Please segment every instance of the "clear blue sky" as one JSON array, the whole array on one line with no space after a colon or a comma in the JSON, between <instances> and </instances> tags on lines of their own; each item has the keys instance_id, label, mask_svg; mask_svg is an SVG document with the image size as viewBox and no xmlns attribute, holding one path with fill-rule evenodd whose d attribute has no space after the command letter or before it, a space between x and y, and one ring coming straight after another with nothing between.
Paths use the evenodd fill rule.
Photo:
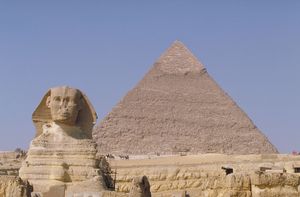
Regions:
<instances>
[{"instance_id":1,"label":"clear blue sky","mask_svg":"<svg viewBox=\"0 0 300 197\"><path fill-rule=\"evenodd\" d=\"M12 0L0 2L0 99L1 106L0 115L0 150L13 150L17 147L27 148L35 132L30 116L49 87L60 85L67 85L78 88L87 94L99 115L99 119L103 118L120 99L139 81L165 49L176 39L181 40L204 64L210 74L220 85L247 113L255 123L278 149L283 153L300 150L300 30L300 1L295 0L283 1L275 0L257 1L183 1L173 0L159 1L112 1L17 1Z\"/></svg>"}]
</instances>

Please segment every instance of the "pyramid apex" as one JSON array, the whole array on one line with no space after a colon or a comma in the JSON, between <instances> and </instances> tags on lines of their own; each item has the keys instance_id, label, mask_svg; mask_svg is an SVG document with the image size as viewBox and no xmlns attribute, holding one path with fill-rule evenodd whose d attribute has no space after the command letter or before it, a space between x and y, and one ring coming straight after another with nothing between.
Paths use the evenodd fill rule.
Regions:
<instances>
[{"instance_id":1,"label":"pyramid apex","mask_svg":"<svg viewBox=\"0 0 300 197\"><path fill-rule=\"evenodd\" d=\"M183 73L181 74L192 73L200 73L204 68L203 64L195 57L192 53L181 41L177 40L175 40L172 44L161 56L156 63L160 70L166 73L171 74L178 74Z\"/></svg>"},{"instance_id":2,"label":"pyramid apex","mask_svg":"<svg viewBox=\"0 0 300 197\"><path fill-rule=\"evenodd\" d=\"M184 43L179 40L175 40L172 44L171 46L174 45L181 45L185 47L185 45L183 44Z\"/></svg>"}]
</instances>

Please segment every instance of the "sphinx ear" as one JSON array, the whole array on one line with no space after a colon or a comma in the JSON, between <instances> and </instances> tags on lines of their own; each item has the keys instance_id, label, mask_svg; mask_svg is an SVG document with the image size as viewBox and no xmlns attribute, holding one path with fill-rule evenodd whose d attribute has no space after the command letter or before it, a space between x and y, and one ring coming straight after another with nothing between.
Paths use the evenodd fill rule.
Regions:
<instances>
[{"instance_id":1,"label":"sphinx ear","mask_svg":"<svg viewBox=\"0 0 300 197\"><path fill-rule=\"evenodd\" d=\"M84 98L85 97L81 96L79 102L78 109L81 110L82 110L84 106L84 101L85 103Z\"/></svg>"},{"instance_id":2,"label":"sphinx ear","mask_svg":"<svg viewBox=\"0 0 300 197\"><path fill-rule=\"evenodd\" d=\"M48 96L46 100L46 105L49 109L50 108L51 98L51 96Z\"/></svg>"}]
</instances>

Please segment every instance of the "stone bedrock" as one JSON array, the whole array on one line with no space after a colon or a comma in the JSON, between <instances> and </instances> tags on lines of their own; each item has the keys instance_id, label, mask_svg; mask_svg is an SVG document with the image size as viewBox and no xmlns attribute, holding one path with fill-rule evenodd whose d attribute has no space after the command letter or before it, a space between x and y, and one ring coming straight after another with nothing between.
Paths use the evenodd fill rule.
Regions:
<instances>
[{"instance_id":1,"label":"stone bedrock","mask_svg":"<svg viewBox=\"0 0 300 197\"><path fill-rule=\"evenodd\" d=\"M300 196L300 175L294 171L296 166L300 166L300 156L272 154L264 155L234 155L212 154L204 154L202 155L172 156L136 156L129 160L113 159L109 160L113 171L117 171L116 182L116 191L125 193L130 192L132 185L132 179L136 176L141 176L146 175L150 183L150 190L153 197L185 197L187 194L192 197L272 197L276 196L281 197L293 197ZM222 169L223 166L233 168L233 173L228 175ZM262 171L261 168L267 168L267 171Z\"/></svg>"},{"instance_id":2,"label":"stone bedrock","mask_svg":"<svg viewBox=\"0 0 300 197\"><path fill-rule=\"evenodd\" d=\"M86 194L104 197L127 197L130 195L141 196L142 190L137 187L136 177L142 178L145 174L149 180L151 195L154 197L182 197L188 194L192 197L206 197L237 196L235 197L252 196L257 197L261 196L270 197L278 196L283 197L295 197L300 195L299 174L294 171L296 167L300 167L300 156L274 154L262 155L233 155L211 154L206 154L202 155L172 156L157 156L155 155L133 156L128 160L122 160L118 158L108 160L113 172L117 172L116 179L116 187L115 191L104 191L98 192L74 190L64 194L67 196L78 196ZM8 176L0 176L0 194L7 194L0 197L12 197L14 193L25 186L18 181L11 181L19 179ZM233 174L228 175L220 168L224 166L233 168ZM61 186L52 187L50 191L61 191ZM272 169L265 172L260 171L260 167ZM14 163L15 167L18 164ZM47 197L46 192L44 196Z\"/></svg>"}]
</instances>

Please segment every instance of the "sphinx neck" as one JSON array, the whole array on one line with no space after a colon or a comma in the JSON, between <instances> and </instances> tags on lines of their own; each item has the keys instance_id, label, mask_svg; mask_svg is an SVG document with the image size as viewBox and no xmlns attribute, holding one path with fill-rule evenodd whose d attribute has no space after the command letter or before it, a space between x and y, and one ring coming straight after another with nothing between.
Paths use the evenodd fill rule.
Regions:
<instances>
[{"instance_id":1,"label":"sphinx neck","mask_svg":"<svg viewBox=\"0 0 300 197\"><path fill-rule=\"evenodd\" d=\"M64 135L68 135L70 137L77 139L86 139L87 137L86 133L79 127L74 125L69 125L57 122L53 122L52 124L51 122L51 130L52 130L57 133L63 134Z\"/></svg>"},{"instance_id":2,"label":"sphinx neck","mask_svg":"<svg viewBox=\"0 0 300 197\"><path fill-rule=\"evenodd\" d=\"M52 122L51 125L52 128L63 130L65 131L72 130L74 131L75 129L75 131L81 128L77 127L79 126L74 125L70 125L58 122Z\"/></svg>"}]
</instances>

